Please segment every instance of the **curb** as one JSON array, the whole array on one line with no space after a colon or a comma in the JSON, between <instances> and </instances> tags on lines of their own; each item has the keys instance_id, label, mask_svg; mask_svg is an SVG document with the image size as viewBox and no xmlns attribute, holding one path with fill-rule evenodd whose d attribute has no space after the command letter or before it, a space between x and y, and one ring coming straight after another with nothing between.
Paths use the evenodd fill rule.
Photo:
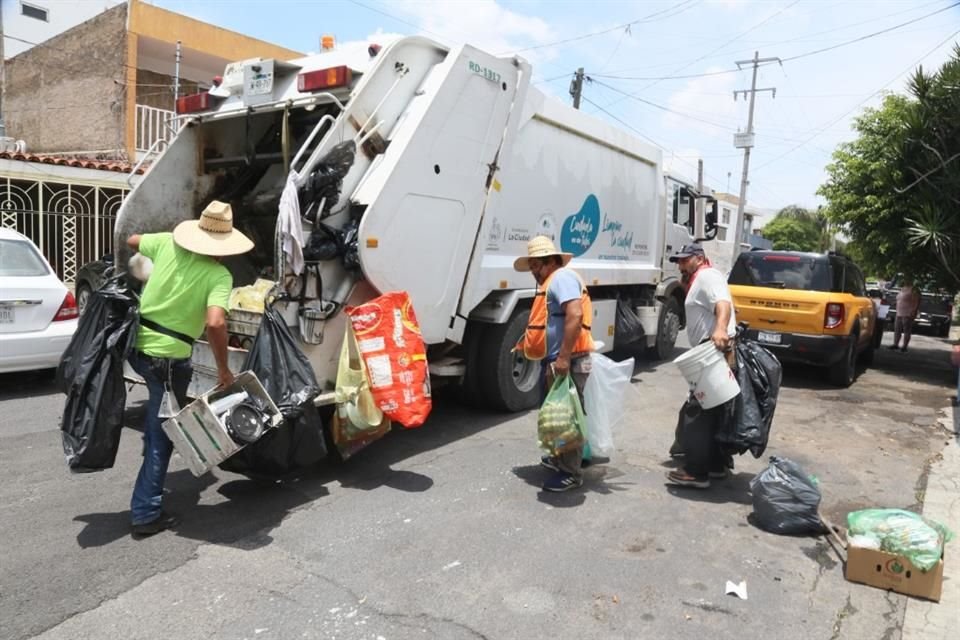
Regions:
<instances>
[{"instance_id":1,"label":"curb","mask_svg":"<svg viewBox=\"0 0 960 640\"><path fill-rule=\"evenodd\" d=\"M950 406L944 412L946 416L940 419L940 424L954 436L943 449L941 459L931 466L923 506L923 514L944 524L952 530L956 536L945 551L944 574L942 597L940 603L935 603L908 597L902 631L901 640L944 640L957 637L957 630L960 626L960 548L960 431L960 413Z\"/></svg>"}]
</instances>

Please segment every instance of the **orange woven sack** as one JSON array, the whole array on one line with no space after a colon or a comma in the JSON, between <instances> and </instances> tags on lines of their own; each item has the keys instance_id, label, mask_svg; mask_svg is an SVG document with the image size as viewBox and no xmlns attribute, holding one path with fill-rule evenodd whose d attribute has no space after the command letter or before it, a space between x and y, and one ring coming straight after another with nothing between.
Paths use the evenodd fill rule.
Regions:
<instances>
[{"instance_id":1,"label":"orange woven sack","mask_svg":"<svg viewBox=\"0 0 960 640\"><path fill-rule=\"evenodd\" d=\"M425 422L432 408L430 385L425 346L409 296L406 292L390 292L359 306L346 308L358 342L359 350L365 362L371 391L378 407L391 420L409 428L420 426Z\"/></svg>"}]
</instances>

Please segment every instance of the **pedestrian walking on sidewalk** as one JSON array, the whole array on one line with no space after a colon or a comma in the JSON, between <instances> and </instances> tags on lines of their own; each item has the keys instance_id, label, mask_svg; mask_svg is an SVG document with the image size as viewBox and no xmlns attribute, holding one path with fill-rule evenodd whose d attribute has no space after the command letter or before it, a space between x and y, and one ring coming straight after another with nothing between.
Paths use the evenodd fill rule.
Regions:
<instances>
[{"instance_id":1,"label":"pedestrian walking on sidewalk","mask_svg":"<svg viewBox=\"0 0 960 640\"><path fill-rule=\"evenodd\" d=\"M907 351L911 338L913 324L919 311L921 300L921 294L915 290L912 281L906 280L896 296L896 312L894 328L894 344L888 348L895 350L899 349L903 352ZM899 346L902 335L903 341L903 347Z\"/></svg>"},{"instance_id":2,"label":"pedestrian walking on sidewalk","mask_svg":"<svg viewBox=\"0 0 960 640\"><path fill-rule=\"evenodd\" d=\"M526 332L517 347L528 359L541 361L541 403L557 377L570 375L583 405L583 391L590 372L590 355L594 347L589 324L592 314L592 306L587 288L579 274L567 267L573 256L557 250L551 239L545 236L537 236L528 242L528 255L518 258L514 264L515 271L531 273L536 281L537 287ZM561 492L578 487L582 485L583 446L557 457L545 456L541 459L541 465L555 472L542 486L545 491Z\"/></svg>"},{"instance_id":3,"label":"pedestrian walking on sidewalk","mask_svg":"<svg viewBox=\"0 0 960 640\"><path fill-rule=\"evenodd\" d=\"M694 243L683 246L669 261L678 263L687 287L685 303L686 328L689 342L692 347L710 339L716 348L726 353L728 363L733 364L733 340L736 334L736 323L731 294L723 274L711 266L701 245ZM722 478L728 475L732 460L721 451L715 435L728 409L726 404L701 411L698 419L680 432L680 448L684 456L684 466L668 473L667 478L672 484L700 488L710 488L710 478Z\"/></svg>"},{"instance_id":4,"label":"pedestrian walking on sidewalk","mask_svg":"<svg viewBox=\"0 0 960 640\"><path fill-rule=\"evenodd\" d=\"M144 422L143 460L135 485L131 501L131 523L134 536L152 535L176 525L178 519L162 510L163 489L173 445L162 429L161 411L167 394L172 394L180 407L187 403L186 393L192 376L191 356L193 342L205 331L216 362L220 386L230 386L234 378L228 366L227 349L228 336L226 319L233 282L230 272L220 262L221 257L246 253L254 244L233 226L231 205L213 201L202 213L199 220L181 222L172 233L133 235L127 239L128 247L153 260L153 269L144 287L140 302L141 321L134 350L129 359L131 366L145 380L148 390L148 400Z\"/></svg>"}]
</instances>

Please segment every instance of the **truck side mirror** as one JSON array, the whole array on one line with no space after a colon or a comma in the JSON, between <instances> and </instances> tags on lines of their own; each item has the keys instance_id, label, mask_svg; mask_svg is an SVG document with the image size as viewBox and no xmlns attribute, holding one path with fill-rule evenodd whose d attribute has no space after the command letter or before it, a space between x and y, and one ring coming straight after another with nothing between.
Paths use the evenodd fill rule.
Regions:
<instances>
[{"instance_id":1,"label":"truck side mirror","mask_svg":"<svg viewBox=\"0 0 960 640\"><path fill-rule=\"evenodd\" d=\"M711 208L705 213L704 226L704 237L696 240L698 241L709 241L715 239L719 230L718 225L718 201L712 197L707 200L711 203Z\"/></svg>"}]
</instances>

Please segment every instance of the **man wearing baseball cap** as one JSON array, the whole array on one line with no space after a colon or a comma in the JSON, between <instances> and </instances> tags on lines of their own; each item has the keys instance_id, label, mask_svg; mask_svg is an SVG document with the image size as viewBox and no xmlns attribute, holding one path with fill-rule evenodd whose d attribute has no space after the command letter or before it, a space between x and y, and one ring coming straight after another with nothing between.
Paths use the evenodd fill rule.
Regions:
<instances>
[{"instance_id":1,"label":"man wearing baseball cap","mask_svg":"<svg viewBox=\"0 0 960 640\"><path fill-rule=\"evenodd\" d=\"M146 382L149 394L144 423L144 457L131 500L131 523L134 536L149 536L176 525L178 519L162 510L163 489L173 445L162 429L161 406L166 395L173 395L181 407L187 402L186 392L192 376L191 356L193 343L204 331L216 361L219 385L228 386L234 381L228 366L228 335L226 319L233 282L231 273L220 262L222 257L245 253L254 247L252 241L234 228L232 210L229 204L213 201L203 211L199 219L181 222L172 233L133 235L127 239L128 247L153 260L153 270L143 289L140 302L141 321L134 350L129 359L131 366Z\"/></svg>"},{"instance_id":2,"label":"man wearing baseball cap","mask_svg":"<svg viewBox=\"0 0 960 640\"><path fill-rule=\"evenodd\" d=\"M736 323L731 294L726 279L720 271L712 267L700 243L692 243L683 246L677 253L669 258L670 262L678 263L687 291L685 302L686 327L689 344L695 346L708 340L712 341L716 348L731 355L736 328ZM698 488L709 488L711 479L725 478L733 461L722 452L715 438L716 430L723 418L726 404L715 408L703 410L699 419L679 434L681 448L685 457L684 466L668 473L667 478L673 484Z\"/></svg>"}]
</instances>

